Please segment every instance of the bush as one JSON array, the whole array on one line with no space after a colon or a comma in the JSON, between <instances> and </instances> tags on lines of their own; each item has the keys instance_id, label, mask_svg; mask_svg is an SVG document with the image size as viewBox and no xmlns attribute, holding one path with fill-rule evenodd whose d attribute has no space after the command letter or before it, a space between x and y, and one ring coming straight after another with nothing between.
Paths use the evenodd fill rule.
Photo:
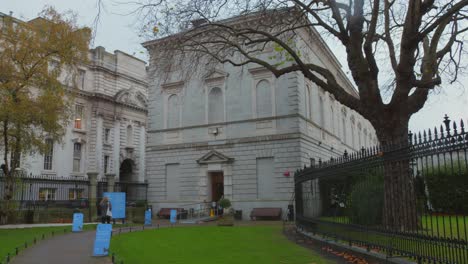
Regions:
<instances>
[{"instance_id":1,"label":"bush","mask_svg":"<svg viewBox=\"0 0 468 264\"><path fill-rule=\"evenodd\" d=\"M229 199L223 198L219 200L219 205L224 209L228 209L231 205L231 203Z\"/></svg>"},{"instance_id":2,"label":"bush","mask_svg":"<svg viewBox=\"0 0 468 264\"><path fill-rule=\"evenodd\" d=\"M353 185L351 192L348 197L348 208L347 208L351 223L363 225L377 225L382 223L382 212L384 204L384 199L383 195L384 191L383 175L368 175L359 182Z\"/></svg>"},{"instance_id":3,"label":"bush","mask_svg":"<svg viewBox=\"0 0 468 264\"><path fill-rule=\"evenodd\" d=\"M453 170L451 166L443 166L440 168L435 169L425 174L429 202L432 207L432 209L438 212L462 214L468 214L468 172L466 169L466 165L463 164L460 167L454 166Z\"/></svg>"}]
</instances>

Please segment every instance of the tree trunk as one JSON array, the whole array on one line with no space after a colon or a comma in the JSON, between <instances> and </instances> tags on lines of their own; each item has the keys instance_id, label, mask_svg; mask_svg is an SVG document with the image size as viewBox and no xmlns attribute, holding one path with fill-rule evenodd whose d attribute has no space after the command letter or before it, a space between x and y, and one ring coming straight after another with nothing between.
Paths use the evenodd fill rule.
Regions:
<instances>
[{"instance_id":1,"label":"tree trunk","mask_svg":"<svg viewBox=\"0 0 468 264\"><path fill-rule=\"evenodd\" d=\"M384 196L383 223L385 227L392 230L405 231L410 231L418 229L418 217L416 203L416 197L414 187L414 180L410 170L410 145L408 141L408 119L398 118L393 123L390 119L386 119L385 125L377 130L377 135L383 147L384 171Z\"/></svg>"}]
</instances>

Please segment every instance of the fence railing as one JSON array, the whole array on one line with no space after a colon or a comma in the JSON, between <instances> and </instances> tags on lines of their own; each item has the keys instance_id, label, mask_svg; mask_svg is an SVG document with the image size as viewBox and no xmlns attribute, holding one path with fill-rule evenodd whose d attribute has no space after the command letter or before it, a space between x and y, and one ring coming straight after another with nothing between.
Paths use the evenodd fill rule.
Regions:
<instances>
[{"instance_id":1,"label":"fence railing","mask_svg":"<svg viewBox=\"0 0 468 264\"><path fill-rule=\"evenodd\" d=\"M90 182L87 178L77 177L58 177L54 175L34 175L16 172L10 183L12 190L12 198L8 202L9 210L15 209L16 213L9 217L8 222L13 223L54 222L63 222L71 221L71 216L74 211L79 210L85 214L85 220L91 221L91 208L97 206L89 202L91 197L90 190ZM147 183L133 182L116 182L114 186L114 191L121 191L127 193L127 205L132 206L136 206L137 202L142 203L146 203L147 197ZM4 175L0 174L0 216L7 201L4 201L7 181ZM103 193L108 191L108 182L100 180L97 184L97 192L94 197L101 199Z\"/></svg>"},{"instance_id":2,"label":"fence railing","mask_svg":"<svg viewBox=\"0 0 468 264\"><path fill-rule=\"evenodd\" d=\"M362 247L382 253L389 257L402 257L415 260L419 263L468 263L468 136L463 123L452 123L446 118L444 126L416 134L410 134L408 141L363 150L358 153L346 154L326 162L319 162L295 173L295 185L297 220L298 226L312 233L328 237L347 244Z\"/></svg>"}]
</instances>

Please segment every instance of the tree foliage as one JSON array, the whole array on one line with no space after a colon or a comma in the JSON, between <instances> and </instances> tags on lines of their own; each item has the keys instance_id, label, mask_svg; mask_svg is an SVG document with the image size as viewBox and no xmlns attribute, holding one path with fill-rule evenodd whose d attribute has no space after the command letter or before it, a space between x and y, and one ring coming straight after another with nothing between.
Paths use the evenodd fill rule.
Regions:
<instances>
[{"instance_id":1,"label":"tree foliage","mask_svg":"<svg viewBox=\"0 0 468 264\"><path fill-rule=\"evenodd\" d=\"M70 111L70 103L73 96L74 77L77 72L77 66L86 62L90 30L85 28L79 28L76 24L74 15L63 15L50 8L45 8L37 18L27 22L21 21L9 16L2 17L0 21L0 130L1 137L0 146L2 153L2 171L8 177L13 177L12 171L20 167L21 155L37 151L42 152L46 149L45 139L49 138L59 142L64 134ZM5 200L11 199L11 193L7 189Z\"/></svg>"}]
</instances>

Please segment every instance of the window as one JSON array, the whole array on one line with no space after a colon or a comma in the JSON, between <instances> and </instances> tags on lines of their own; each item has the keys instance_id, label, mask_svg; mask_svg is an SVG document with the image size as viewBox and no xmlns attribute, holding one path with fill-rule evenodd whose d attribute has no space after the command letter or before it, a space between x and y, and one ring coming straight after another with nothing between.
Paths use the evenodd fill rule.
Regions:
<instances>
[{"instance_id":1,"label":"window","mask_svg":"<svg viewBox=\"0 0 468 264\"><path fill-rule=\"evenodd\" d=\"M210 90L208 97L208 123L214 123L223 122L224 120L224 112L223 95L221 89L217 87L215 87Z\"/></svg>"},{"instance_id":2,"label":"window","mask_svg":"<svg viewBox=\"0 0 468 264\"><path fill-rule=\"evenodd\" d=\"M73 161L73 172L80 172L81 170L81 161L82 151L82 147L81 143L76 143L74 144Z\"/></svg>"},{"instance_id":3,"label":"window","mask_svg":"<svg viewBox=\"0 0 468 264\"><path fill-rule=\"evenodd\" d=\"M256 108L257 118L268 117L272 116L272 101L271 88L269 82L265 80L262 80L257 84L256 89Z\"/></svg>"},{"instance_id":4,"label":"window","mask_svg":"<svg viewBox=\"0 0 468 264\"><path fill-rule=\"evenodd\" d=\"M108 173L109 169L109 156L104 156L104 173Z\"/></svg>"},{"instance_id":5,"label":"window","mask_svg":"<svg viewBox=\"0 0 468 264\"><path fill-rule=\"evenodd\" d=\"M306 87L306 117L310 119L312 119L312 93L311 88L308 84Z\"/></svg>"},{"instance_id":6,"label":"window","mask_svg":"<svg viewBox=\"0 0 468 264\"><path fill-rule=\"evenodd\" d=\"M352 147L355 147L355 121L353 115L351 118L351 137L352 143L351 141Z\"/></svg>"},{"instance_id":7,"label":"window","mask_svg":"<svg viewBox=\"0 0 468 264\"><path fill-rule=\"evenodd\" d=\"M83 105L75 105L75 111L74 128L77 129L83 129L83 109L84 109Z\"/></svg>"},{"instance_id":8,"label":"window","mask_svg":"<svg viewBox=\"0 0 468 264\"><path fill-rule=\"evenodd\" d=\"M179 127L179 113L178 100L178 96L174 94L168 98L168 105L167 112L168 110L167 117L167 128L172 128Z\"/></svg>"},{"instance_id":9,"label":"window","mask_svg":"<svg viewBox=\"0 0 468 264\"><path fill-rule=\"evenodd\" d=\"M53 145L54 147L53 140L51 139L46 139L45 142L46 147L45 145L44 160L44 170L52 170L53 152Z\"/></svg>"},{"instance_id":10,"label":"window","mask_svg":"<svg viewBox=\"0 0 468 264\"><path fill-rule=\"evenodd\" d=\"M86 72L83 70L78 70L78 82L77 84L79 89L84 89L85 80L85 76Z\"/></svg>"},{"instance_id":11,"label":"window","mask_svg":"<svg viewBox=\"0 0 468 264\"><path fill-rule=\"evenodd\" d=\"M84 189L78 189L72 188L70 189L69 190L69 197L68 195L69 200L75 200L83 198Z\"/></svg>"},{"instance_id":12,"label":"window","mask_svg":"<svg viewBox=\"0 0 468 264\"><path fill-rule=\"evenodd\" d=\"M346 143L347 142L346 137L346 121L344 115L342 118L342 138L344 143Z\"/></svg>"},{"instance_id":13,"label":"window","mask_svg":"<svg viewBox=\"0 0 468 264\"><path fill-rule=\"evenodd\" d=\"M59 66L59 62L52 60L51 62L50 60L49 67L49 72L51 72L57 70L58 70Z\"/></svg>"},{"instance_id":14,"label":"window","mask_svg":"<svg viewBox=\"0 0 468 264\"><path fill-rule=\"evenodd\" d=\"M358 148L364 147L362 145L362 128L360 123L358 123Z\"/></svg>"},{"instance_id":15,"label":"window","mask_svg":"<svg viewBox=\"0 0 468 264\"><path fill-rule=\"evenodd\" d=\"M127 141L126 139L127 146L132 146L133 140L133 129L131 125L128 125L127 127L126 135L127 137Z\"/></svg>"},{"instance_id":16,"label":"window","mask_svg":"<svg viewBox=\"0 0 468 264\"><path fill-rule=\"evenodd\" d=\"M110 143L110 130L109 128L105 128L104 135L104 142L106 143Z\"/></svg>"},{"instance_id":17,"label":"window","mask_svg":"<svg viewBox=\"0 0 468 264\"><path fill-rule=\"evenodd\" d=\"M56 198L56 189L54 188L40 188L39 191L39 199L40 201L44 201L55 200Z\"/></svg>"},{"instance_id":18,"label":"window","mask_svg":"<svg viewBox=\"0 0 468 264\"><path fill-rule=\"evenodd\" d=\"M330 106L330 129L333 134L335 134L335 115L334 110L332 106Z\"/></svg>"},{"instance_id":19,"label":"window","mask_svg":"<svg viewBox=\"0 0 468 264\"><path fill-rule=\"evenodd\" d=\"M324 104L322 96L319 96L319 123L322 128L324 128L325 124L324 126Z\"/></svg>"}]
</instances>

